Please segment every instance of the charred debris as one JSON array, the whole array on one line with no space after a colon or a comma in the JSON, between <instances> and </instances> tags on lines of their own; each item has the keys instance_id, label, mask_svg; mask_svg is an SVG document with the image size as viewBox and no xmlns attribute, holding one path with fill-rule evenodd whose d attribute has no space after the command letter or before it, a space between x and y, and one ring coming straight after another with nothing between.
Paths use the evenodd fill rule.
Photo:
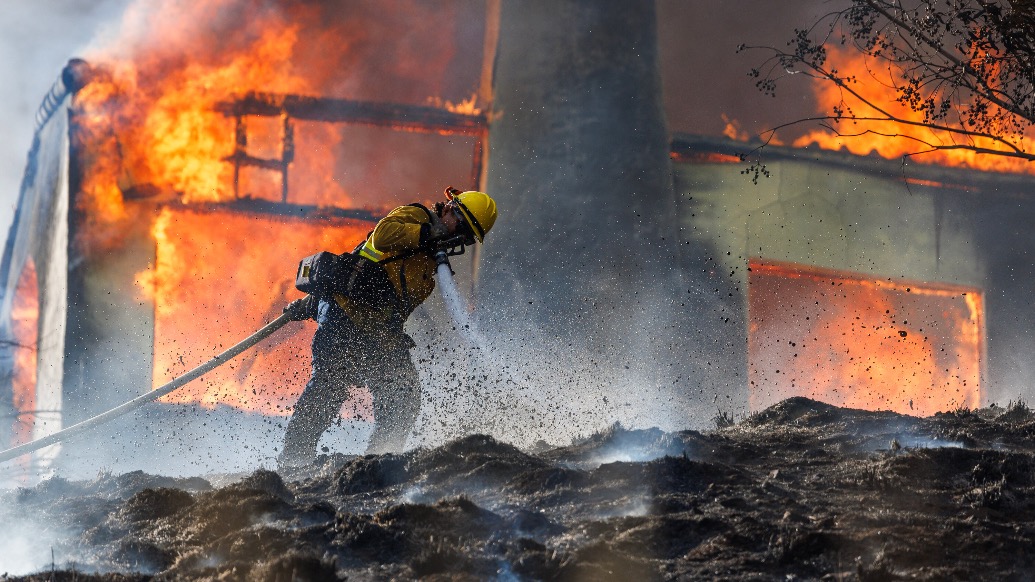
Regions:
<instances>
[{"instance_id":1,"label":"charred debris","mask_svg":"<svg viewBox=\"0 0 1035 582\"><path fill-rule=\"evenodd\" d=\"M613 429L568 446L524 451L486 436L469 436L440 447L393 455L359 457L323 456L311 467L292 475L259 470L249 475L180 479L137 473L102 475L90 483L55 478L3 495L3 507L72 534L54 548L55 568L20 580L381 579L392 578L546 580L593 579L815 579L844 580L1023 579L1035 564L1029 549L1035 539L1035 446L1035 414L1024 405L948 412L925 418L839 408L802 398L792 398L725 428L708 432Z\"/></svg>"}]
</instances>

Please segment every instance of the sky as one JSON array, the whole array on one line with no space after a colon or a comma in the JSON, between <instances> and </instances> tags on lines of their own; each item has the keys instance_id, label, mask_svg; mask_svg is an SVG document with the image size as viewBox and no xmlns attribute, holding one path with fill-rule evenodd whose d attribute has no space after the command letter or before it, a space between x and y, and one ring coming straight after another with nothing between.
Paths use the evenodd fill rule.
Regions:
<instances>
[{"instance_id":1,"label":"sky","mask_svg":"<svg viewBox=\"0 0 1035 582\"><path fill-rule=\"evenodd\" d=\"M130 0L17 0L4 3L0 16L0 86L0 126L3 138L0 142L0 231L5 239L12 220L28 151L31 145L35 112L70 58L76 56L97 35L102 33L105 25L116 21Z\"/></svg>"}]
</instances>

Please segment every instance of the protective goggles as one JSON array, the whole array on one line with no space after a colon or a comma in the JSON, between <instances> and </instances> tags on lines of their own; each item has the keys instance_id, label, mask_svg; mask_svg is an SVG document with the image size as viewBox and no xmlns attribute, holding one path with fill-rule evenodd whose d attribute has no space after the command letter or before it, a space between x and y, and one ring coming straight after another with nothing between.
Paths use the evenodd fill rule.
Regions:
<instances>
[{"instance_id":1,"label":"protective goggles","mask_svg":"<svg viewBox=\"0 0 1035 582\"><path fill-rule=\"evenodd\" d=\"M465 244L470 245L474 244L476 241L473 231L464 214L460 209L456 201L452 200L447 204L457 219L459 224L458 229L458 234L461 234L464 238Z\"/></svg>"}]
</instances>

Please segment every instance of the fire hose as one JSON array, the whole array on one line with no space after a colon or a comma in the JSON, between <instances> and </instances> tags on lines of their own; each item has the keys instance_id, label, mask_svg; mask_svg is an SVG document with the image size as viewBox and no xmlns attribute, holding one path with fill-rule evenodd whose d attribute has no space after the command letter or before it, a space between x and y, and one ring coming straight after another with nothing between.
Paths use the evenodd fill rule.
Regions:
<instances>
[{"instance_id":1,"label":"fire hose","mask_svg":"<svg viewBox=\"0 0 1035 582\"><path fill-rule=\"evenodd\" d=\"M303 319L299 311L303 309L303 300L296 300L286 307L283 314L268 323L248 337L199 366L154 390L139 396L103 413L54 433L0 452L0 464L5 462L68 439L137 409L170 393L224 364L269 336L291 321Z\"/></svg>"}]
</instances>

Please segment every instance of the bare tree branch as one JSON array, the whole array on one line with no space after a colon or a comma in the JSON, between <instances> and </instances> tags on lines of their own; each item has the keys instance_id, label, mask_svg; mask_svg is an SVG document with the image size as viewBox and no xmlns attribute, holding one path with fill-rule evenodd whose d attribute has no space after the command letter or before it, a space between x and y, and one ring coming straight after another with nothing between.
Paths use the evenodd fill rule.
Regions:
<instances>
[{"instance_id":1,"label":"bare tree branch","mask_svg":"<svg viewBox=\"0 0 1035 582\"><path fill-rule=\"evenodd\" d=\"M851 0L850 7L823 15L808 28L796 30L787 50L742 45L741 50L764 48L769 54L760 67L751 71L759 90L773 96L778 84L797 76L832 83L841 94L831 113L785 123L763 132L764 143L755 153L776 138L776 132L798 124L817 123L833 135L847 139L871 135L907 140L922 145L923 149L905 154L917 156L938 151L965 150L977 154L1033 161L1035 156L1024 147L1035 120L1035 2L1024 0ZM855 88L860 79L838 70L827 48L837 45L854 52L857 58L887 65L888 77L878 76L868 61L864 63L869 78L888 89L887 101L879 101ZM874 124L930 130L930 139ZM861 124L860 132L846 132L837 128L844 123ZM903 106L916 115L897 115L891 105ZM877 114L852 110L861 105Z\"/></svg>"},{"instance_id":2,"label":"bare tree branch","mask_svg":"<svg viewBox=\"0 0 1035 582\"><path fill-rule=\"evenodd\" d=\"M977 80L982 89L979 90L976 86L967 86L975 91L988 91L983 97L1004 109L1019 114L1019 112L1013 110L1012 104L996 97L996 91L988 85L987 80L976 70L972 68L970 64L945 50L943 46L930 38L920 30L910 25L884 7L885 3L874 0L861 0L901 29L905 29L914 37L920 40L926 45L940 54L949 61L960 68L971 78ZM966 76L960 76L961 82L965 82L969 78Z\"/></svg>"}]
</instances>

